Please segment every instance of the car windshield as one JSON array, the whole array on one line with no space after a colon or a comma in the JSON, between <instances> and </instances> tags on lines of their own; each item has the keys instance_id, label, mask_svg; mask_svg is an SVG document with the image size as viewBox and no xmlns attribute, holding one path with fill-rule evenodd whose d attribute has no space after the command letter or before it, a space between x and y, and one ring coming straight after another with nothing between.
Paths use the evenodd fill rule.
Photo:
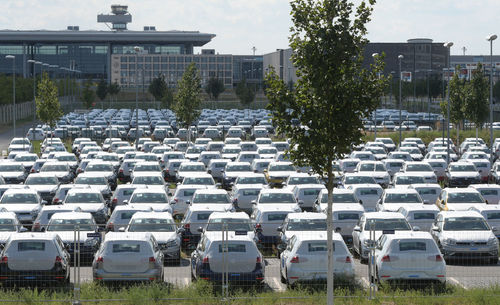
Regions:
<instances>
[{"instance_id":1,"label":"car windshield","mask_svg":"<svg viewBox=\"0 0 500 305\"><path fill-rule=\"evenodd\" d=\"M23 172L24 170L23 166L19 164L15 164L13 165L0 165L0 172L19 172L19 171Z\"/></svg>"},{"instance_id":2,"label":"car windshield","mask_svg":"<svg viewBox=\"0 0 500 305\"><path fill-rule=\"evenodd\" d=\"M113 168L111 164L90 164L86 167L85 171L88 172L95 172L100 171L98 172L103 172L108 171L106 172L113 171Z\"/></svg>"},{"instance_id":3,"label":"car windshield","mask_svg":"<svg viewBox=\"0 0 500 305\"><path fill-rule=\"evenodd\" d=\"M259 203L263 204L270 203L288 203L292 204L297 202L296 201L292 193L261 193L260 200L259 198Z\"/></svg>"},{"instance_id":4,"label":"car windshield","mask_svg":"<svg viewBox=\"0 0 500 305\"><path fill-rule=\"evenodd\" d=\"M226 204L230 203L229 198L226 194L213 194L203 193L199 193L194 195L193 199L193 203L204 203L211 204L209 203L218 204Z\"/></svg>"},{"instance_id":5,"label":"car windshield","mask_svg":"<svg viewBox=\"0 0 500 305\"><path fill-rule=\"evenodd\" d=\"M106 185L107 183L106 179L103 177L82 177L80 176L76 178L74 183L77 184L100 185Z\"/></svg>"},{"instance_id":6,"label":"car windshield","mask_svg":"<svg viewBox=\"0 0 500 305\"><path fill-rule=\"evenodd\" d=\"M119 161L119 157L115 155L109 155L105 154L107 155L101 155L97 156L97 159L102 159L103 161L107 161L114 162Z\"/></svg>"},{"instance_id":7,"label":"car windshield","mask_svg":"<svg viewBox=\"0 0 500 305\"><path fill-rule=\"evenodd\" d=\"M159 166L157 165L138 165L134 167L134 171L159 171L161 170Z\"/></svg>"},{"instance_id":8,"label":"car windshield","mask_svg":"<svg viewBox=\"0 0 500 305\"><path fill-rule=\"evenodd\" d=\"M458 217L456 218L446 218L444 223L443 230L446 231L482 231L491 230L487 224L484 219L477 217Z\"/></svg>"},{"instance_id":9,"label":"car windshield","mask_svg":"<svg viewBox=\"0 0 500 305\"><path fill-rule=\"evenodd\" d=\"M168 203L167 197L166 194L162 193L134 193L130 199L130 203Z\"/></svg>"},{"instance_id":10,"label":"car windshield","mask_svg":"<svg viewBox=\"0 0 500 305\"><path fill-rule=\"evenodd\" d=\"M369 163L367 164L361 164L359 170L362 171L377 171L386 172L386 169L383 164L379 164Z\"/></svg>"},{"instance_id":11,"label":"car windshield","mask_svg":"<svg viewBox=\"0 0 500 305\"><path fill-rule=\"evenodd\" d=\"M182 184L185 185L214 185L214 184L213 180L209 177L185 177Z\"/></svg>"},{"instance_id":12,"label":"car windshield","mask_svg":"<svg viewBox=\"0 0 500 305\"><path fill-rule=\"evenodd\" d=\"M222 230L231 231L252 231L253 229L249 219L235 219L231 218L227 219L218 218L210 220L207 226L206 231L224 231Z\"/></svg>"},{"instance_id":13,"label":"car windshield","mask_svg":"<svg viewBox=\"0 0 500 305\"><path fill-rule=\"evenodd\" d=\"M130 224L128 228L128 232L173 232L176 230L176 226L174 222L170 219L149 218L145 219L133 219Z\"/></svg>"},{"instance_id":14,"label":"car windshield","mask_svg":"<svg viewBox=\"0 0 500 305\"><path fill-rule=\"evenodd\" d=\"M0 232L14 232L16 231L16 227L13 219L0 219Z\"/></svg>"},{"instance_id":15,"label":"car windshield","mask_svg":"<svg viewBox=\"0 0 500 305\"><path fill-rule=\"evenodd\" d=\"M344 184L376 184L376 182L374 178L369 176L347 176L346 175Z\"/></svg>"},{"instance_id":16,"label":"car windshield","mask_svg":"<svg viewBox=\"0 0 500 305\"><path fill-rule=\"evenodd\" d=\"M354 194L350 193L344 193L340 194L333 194L333 203L358 203L358 202L355 197ZM321 203L328 203L328 193L323 193L321 200Z\"/></svg>"},{"instance_id":17,"label":"car windshield","mask_svg":"<svg viewBox=\"0 0 500 305\"><path fill-rule=\"evenodd\" d=\"M267 183L264 177L238 177L236 183L234 184L267 184Z\"/></svg>"},{"instance_id":18,"label":"car windshield","mask_svg":"<svg viewBox=\"0 0 500 305\"><path fill-rule=\"evenodd\" d=\"M417 184L421 184L425 183L425 181L424 177L420 176L408 176L404 175L402 176L398 176L395 181L397 185L404 185Z\"/></svg>"},{"instance_id":19,"label":"car windshield","mask_svg":"<svg viewBox=\"0 0 500 305\"><path fill-rule=\"evenodd\" d=\"M422 203L422 202L418 194L412 193L390 193L385 195L384 203Z\"/></svg>"},{"instance_id":20,"label":"car windshield","mask_svg":"<svg viewBox=\"0 0 500 305\"><path fill-rule=\"evenodd\" d=\"M448 198L447 202L450 203L482 203L486 202L484 200L479 193L467 192L453 192L448 194Z\"/></svg>"},{"instance_id":21,"label":"car windshield","mask_svg":"<svg viewBox=\"0 0 500 305\"><path fill-rule=\"evenodd\" d=\"M366 222L364 230L371 230L371 224L373 220L374 226L374 231L393 230L408 231L412 229L410 227L406 220L402 219L368 219Z\"/></svg>"},{"instance_id":22,"label":"car windshield","mask_svg":"<svg viewBox=\"0 0 500 305\"><path fill-rule=\"evenodd\" d=\"M225 169L226 172L234 172L247 171L251 171L251 169L250 165L227 165Z\"/></svg>"},{"instance_id":23,"label":"car windshield","mask_svg":"<svg viewBox=\"0 0 500 305\"><path fill-rule=\"evenodd\" d=\"M237 148L226 148L222 150L222 153L225 154L236 154L240 153L241 149Z\"/></svg>"},{"instance_id":24,"label":"car windshield","mask_svg":"<svg viewBox=\"0 0 500 305\"><path fill-rule=\"evenodd\" d=\"M161 177L157 176L137 176L139 177L134 177L132 184L136 184L155 185L164 185L163 179Z\"/></svg>"},{"instance_id":25,"label":"car windshield","mask_svg":"<svg viewBox=\"0 0 500 305\"><path fill-rule=\"evenodd\" d=\"M64 172L69 171L69 168L65 165L51 165L45 164L40 170L40 172Z\"/></svg>"},{"instance_id":26,"label":"car windshield","mask_svg":"<svg viewBox=\"0 0 500 305\"><path fill-rule=\"evenodd\" d=\"M21 162L30 161L36 161L37 159L37 157L36 156L24 155L20 155L22 156L17 156L15 157L15 161Z\"/></svg>"},{"instance_id":27,"label":"car windshield","mask_svg":"<svg viewBox=\"0 0 500 305\"><path fill-rule=\"evenodd\" d=\"M78 203L102 203L101 197L99 193L89 193L77 192L79 193L68 194L65 199L64 202L69 204Z\"/></svg>"},{"instance_id":28,"label":"car windshield","mask_svg":"<svg viewBox=\"0 0 500 305\"><path fill-rule=\"evenodd\" d=\"M97 227L92 219L51 219L47 227L46 231L74 231L77 224L80 231L96 231Z\"/></svg>"},{"instance_id":29,"label":"car windshield","mask_svg":"<svg viewBox=\"0 0 500 305\"><path fill-rule=\"evenodd\" d=\"M433 171L433 170L430 165L426 164L410 164L406 167L406 171L419 171L417 172L429 171L429 172Z\"/></svg>"},{"instance_id":30,"label":"car windshield","mask_svg":"<svg viewBox=\"0 0 500 305\"><path fill-rule=\"evenodd\" d=\"M25 185L53 185L58 184L58 179L55 177L50 177L32 176L28 176L28 177L25 182Z\"/></svg>"},{"instance_id":31,"label":"car windshield","mask_svg":"<svg viewBox=\"0 0 500 305\"><path fill-rule=\"evenodd\" d=\"M290 219L286 228L287 231L326 231L327 227L326 220L322 219Z\"/></svg>"},{"instance_id":32,"label":"car windshield","mask_svg":"<svg viewBox=\"0 0 500 305\"><path fill-rule=\"evenodd\" d=\"M475 172L476 170L474 166L475 165L451 165L449 171L452 172Z\"/></svg>"},{"instance_id":33,"label":"car windshield","mask_svg":"<svg viewBox=\"0 0 500 305\"><path fill-rule=\"evenodd\" d=\"M58 156L57 159L59 161L77 161L76 157L73 155L66 155L64 156Z\"/></svg>"},{"instance_id":34,"label":"car windshield","mask_svg":"<svg viewBox=\"0 0 500 305\"><path fill-rule=\"evenodd\" d=\"M270 166L269 171L295 171L295 167L294 169L293 165L288 164L286 165L274 165Z\"/></svg>"},{"instance_id":35,"label":"car windshield","mask_svg":"<svg viewBox=\"0 0 500 305\"><path fill-rule=\"evenodd\" d=\"M288 185L309 184L318 184L319 182L316 176L308 176L306 177L290 177L288 181Z\"/></svg>"},{"instance_id":36,"label":"car windshield","mask_svg":"<svg viewBox=\"0 0 500 305\"><path fill-rule=\"evenodd\" d=\"M204 172L205 170L205 169L204 165L200 164L191 165L181 164L179 168L179 171L189 171L200 172Z\"/></svg>"}]
</instances>

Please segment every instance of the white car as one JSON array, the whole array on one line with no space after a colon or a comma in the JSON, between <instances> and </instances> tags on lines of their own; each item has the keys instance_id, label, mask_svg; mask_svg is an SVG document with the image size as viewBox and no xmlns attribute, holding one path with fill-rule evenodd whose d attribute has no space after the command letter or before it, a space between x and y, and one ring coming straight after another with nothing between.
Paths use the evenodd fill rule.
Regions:
<instances>
[{"instance_id":1,"label":"white car","mask_svg":"<svg viewBox=\"0 0 500 305\"><path fill-rule=\"evenodd\" d=\"M166 191L162 188L152 187L145 186L144 188L139 188L135 189L129 200L124 200L124 204L132 204L137 206L141 206L148 207L157 212L167 212L172 213L172 209L170 205Z\"/></svg>"},{"instance_id":2,"label":"white car","mask_svg":"<svg viewBox=\"0 0 500 305\"><path fill-rule=\"evenodd\" d=\"M344 240L347 245L352 246L353 243L352 234L354 227L358 224L359 220L364 213L365 212L362 205L354 203L348 204L342 203L344 204L337 204L333 205L332 209L332 213L334 224L334 229L336 232L341 234Z\"/></svg>"},{"instance_id":3,"label":"white car","mask_svg":"<svg viewBox=\"0 0 500 305\"><path fill-rule=\"evenodd\" d=\"M399 172L394 175L391 184L392 187L397 188L407 188L412 184L421 184L425 183L425 181L424 177L418 174L408 173Z\"/></svg>"},{"instance_id":4,"label":"white car","mask_svg":"<svg viewBox=\"0 0 500 305\"><path fill-rule=\"evenodd\" d=\"M470 208L469 209L469 210L478 212L482 215L490 227L497 238L500 238L500 205L477 205Z\"/></svg>"},{"instance_id":5,"label":"white car","mask_svg":"<svg viewBox=\"0 0 500 305\"><path fill-rule=\"evenodd\" d=\"M406 189L396 188L394 189L386 189L383 196L379 201L377 205L377 211L388 211L393 212L397 211L400 207L404 206L419 205L424 204L420 196L416 190L412 189Z\"/></svg>"},{"instance_id":6,"label":"white car","mask_svg":"<svg viewBox=\"0 0 500 305\"><path fill-rule=\"evenodd\" d=\"M441 187L440 185L436 183L432 184L426 184L428 183L424 184L413 184L408 187L408 189L414 189L418 192L424 203L433 204L435 203L441 191Z\"/></svg>"},{"instance_id":7,"label":"white car","mask_svg":"<svg viewBox=\"0 0 500 305\"><path fill-rule=\"evenodd\" d=\"M363 204L362 200L358 200L354 193L352 189L344 189L334 188L332 191L332 202L333 206L339 204L343 204L357 206ZM325 189L318 194L315 204L314 211L320 213L326 213L328 205L328 191ZM363 206L360 207L363 209Z\"/></svg>"},{"instance_id":8,"label":"white car","mask_svg":"<svg viewBox=\"0 0 500 305\"><path fill-rule=\"evenodd\" d=\"M326 218L327 219L326 214L320 213L304 213L289 213L284 220L282 225L277 228L278 233L279 231L280 238L278 242L278 250L281 252L286 248L291 237L299 233L306 234L306 232L312 236L316 235L317 233L322 231L325 232L327 228Z\"/></svg>"},{"instance_id":9,"label":"white car","mask_svg":"<svg viewBox=\"0 0 500 305\"><path fill-rule=\"evenodd\" d=\"M197 189L206 189L206 186L200 186L178 185L175 191L171 196L170 201L170 205L172 210L172 214L174 218L178 218L183 216L187 210L194 194Z\"/></svg>"},{"instance_id":10,"label":"white car","mask_svg":"<svg viewBox=\"0 0 500 305\"><path fill-rule=\"evenodd\" d=\"M492 205L498 205L500 201L500 185L496 184L472 184L468 186L479 191L482 196L485 200L487 204Z\"/></svg>"},{"instance_id":11,"label":"white car","mask_svg":"<svg viewBox=\"0 0 500 305\"><path fill-rule=\"evenodd\" d=\"M105 238L99 249L96 253L92 266L93 279L98 282L117 281L130 281L163 282L164 274L164 257L163 253L160 249L154 236L150 233L112 232L106 234Z\"/></svg>"},{"instance_id":12,"label":"white car","mask_svg":"<svg viewBox=\"0 0 500 305\"><path fill-rule=\"evenodd\" d=\"M446 282L446 265L442 256L436 243L428 232L395 232L395 234L383 234L377 242L375 253L376 275L379 282L384 282L394 280L425 280L436 281L442 283Z\"/></svg>"},{"instance_id":13,"label":"white car","mask_svg":"<svg viewBox=\"0 0 500 305\"><path fill-rule=\"evenodd\" d=\"M327 236L326 232L314 232L317 233L313 235L298 233L291 238L286 249L281 254L280 273L282 282L292 285L298 282L305 282L326 279L328 270L327 247ZM340 234L333 233L334 250L333 254L334 264L334 276L339 277L343 277L348 279L354 277L354 266L353 259L346 246Z\"/></svg>"},{"instance_id":14,"label":"white car","mask_svg":"<svg viewBox=\"0 0 500 305\"><path fill-rule=\"evenodd\" d=\"M300 212L301 210L296 199L291 191L288 191L280 189L262 189L256 201L252 202L254 211L258 207L268 205L270 204L275 205L282 205L283 209L290 210L294 210Z\"/></svg>"},{"instance_id":15,"label":"white car","mask_svg":"<svg viewBox=\"0 0 500 305\"><path fill-rule=\"evenodd\" d=\"M356 166L355 172L359 173L363 173L370 174L375 180L379 184L384 188L388 186L390 182L390 176L384 164L380 161L362 161Z\"/></svg>"},{"instance_id":16,"label":"white car","mask_svg":"<svg viewBox=\"0 0 500 305\"><path fill-rule=\"evenodd\" d=\"M263 186L258 184L237 184L239 185L234 185L231 194L232 202L233 206L236 211L242 211L246 212L250 214L252 212L253 206L252 201L256 201L260 192L263 188Z\"/></svg>"},{"instance_id":17,"label":"white car","mask_svg":"<svg viewBox=\"0 0 500 305\"><path fill-rule=\"evenodd\" d=\"M436 218L431 231L432 236L440 248L441 252L446 260L451 259L457 259L463 262L469 262L472 260L486 260L490 263L496 265L498 262L498 248L499 244L497 238L481 214L474 211L441 211Z\"/></svg>"},{"instance_id":18,"label":"white car","mask_svg":"<svg viewBox=\"0 0 500 305\"><path fill-rule=\"evenodd\" d=\"M398 212L402 214L414 229L418 227L421 231L429 232L436 217L440 210L434 205L428 205L412 205L404 206L398 209Z\"/></svg>"},{"instance_id":19,"label":"white car","mask_svg":"<svg viewBox=\"0 0 500 305\"><path fill-rule=\"evenodd\" d=\"M358 253L362 262L364 262L368 259L369 253L369 247L374 246L376 241L382 234L384 230L405 231L411 231L411 227L402 214L391 212L369 212L362 215L357 225L353 230L352 237L353 235L353 250ZM370 230L373 230L375 234L375 240L370 239Z\"/></svg>"},{"instance_id":20,"label":"white car","mask_svg":"<svg viewBox=\"0 0 500 305\"><path fill-rule=\"evenodd\" d=\"M401 172L405 173L418 175L424 177L425 181L425 183L437 183L437 177L432 167L426 162L419 161L416 161L412 162L405 162L401 170Z\"/></svg>"},{"instance_id":21,"label":"white car","mask_svg":"<svg viewBox=\"0 0 500 305\"><path fill-rule=\"evenodd\" d=\"M377 184L354 184L349 186L348 190L349 189L353 190L356 197L361 201L365 211L370 212L376 211L377 204L383 193L383 190L381 186Z\"/></svg>"},{"instance_id":22,"label":"white car","mask_svg":"<svg viewBox=\"0 0 500 305\"><path fill-rule=\"evenodd\" d=\"M321 191L326 190L326 187L322 184L301 184L294 187L292 191L300 207L303 211L312 212L314 208L315 201L317 200L318 196Z\"/></svg>"}]
</instances>

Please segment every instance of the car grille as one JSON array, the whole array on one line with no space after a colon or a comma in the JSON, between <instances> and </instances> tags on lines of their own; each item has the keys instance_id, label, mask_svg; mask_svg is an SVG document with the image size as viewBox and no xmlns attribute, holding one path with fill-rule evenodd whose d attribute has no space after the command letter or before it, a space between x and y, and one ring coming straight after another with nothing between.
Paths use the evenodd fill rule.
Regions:
<instances>
[{"instance_id":1,"label":"car grille","mask_svg":"<svg viewBox=\"0 0 500 305\"><path fill-rule=\"evenodd\" d=\"M485 242L457 242L456 245L459 246L483 246L488 244Z\"/></svg>"}]
</instances>

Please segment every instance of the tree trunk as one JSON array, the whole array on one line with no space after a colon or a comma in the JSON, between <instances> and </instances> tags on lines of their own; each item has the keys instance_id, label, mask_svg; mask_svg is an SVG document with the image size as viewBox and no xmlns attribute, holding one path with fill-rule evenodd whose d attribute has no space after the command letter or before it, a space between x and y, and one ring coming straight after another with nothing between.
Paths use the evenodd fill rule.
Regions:
<instances>
[{"instance_id":1,"label":"tree trunk","mask_svg":"<svg viewBox=\"0 0 500 305\"><path fill-rule=\"evenodd\" d=\"M328 181L327 186L328 194L327 217L327 250L328 260L327 283L327 305L334 305L334 277L333 244L333 224L332 209L333 201L334 175L332 169L332 164L333 160L330 158L327 159L328 165Z\"/></svg>"}]
</instances>

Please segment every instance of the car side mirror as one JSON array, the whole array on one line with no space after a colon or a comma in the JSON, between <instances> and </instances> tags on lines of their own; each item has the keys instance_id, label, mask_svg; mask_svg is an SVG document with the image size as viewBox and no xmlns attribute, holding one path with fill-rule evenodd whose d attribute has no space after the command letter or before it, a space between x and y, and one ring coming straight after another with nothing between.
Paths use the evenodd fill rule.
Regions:
<instances>
[{"instance_id":1,"label":"car side mirror","mask_svg":"<svg viewBox=\"0 0 500 305\"><path fill-rule=\"evenodd\" d=\"M302 201L298 201L298 205L302 206L303 204L304 206L304 202Z\"/></svg>"},{"instance_id":2,"label":"car side mirror","mask_svg":"<svg viewBox=\"0 0 500 305\"><path fill-rule=\"evenodd\" d=\"M186 230L182 227L178 227L176 230L177 233L184 233L185 231Z\"/></svg>"},{"instance_id":3,"label":"car side mirror","mask_svg":"<svg viewBox=\"0 0 500 305\"><path fill-rule=\"evenodd\" d=\"M363 205L363 201L361 200L359 200L359 204L362 205Z\"/></svg>"},{"instance_id":4,"label":"car side mirror","mask_svg":"<svg viewBox=\"0 0 500 305\"><path fill-rule=\"evenodd\" d=\"M41 232L45 232L46 230L45 226L44 228L43 226L40 230Z\"/></svg>"},{"instance_id":5,"label":"car side mirror","mask_svg":"<svg viewBox=\"0 0 500 305\"><path fill-rule=\"evenodd\" d=\"M253 205L257 205L257 202L254 200L252 200L251 203Z\"/></svg>"},{"instance_id":6,"label":"car side mirror","mask_svg":"<svg viewBox=\"0 0 500 305\"><path fill-rule=\"evenodd\" d=\"M200 233L204 233L202 232L204 231L202 227L200 227L196 230Z\"/></svg>"},{"instance_id":7,"label":"car side mirror","mask_svg":"<svg viewBox=\"0 0 500 305\"><path fill-rule=\"evenodd\" d=\"M497 227L492 227L492 231L499 231L499 228Z\"/></svg>"},{"instance_id":8,"label":"car side mirror","mask_svg":"<svg viewBox=\"0 0 500 305\"><path fill-rule=\"evenodd\" d=\"M413 229L413 231L420 231L420 227L418 226L414 226Z\"/></svg>"},{"instance_id":9,"label":"car side mirror","mask_svg":"<svg viewBox=\"0 0 500 305\"><path fill-rule=\"evenodd\" d=\"M103 227L97 227L96 232L101 233L101 232L105 232L105 228Z\"/></svg>"},{"instance_id":10,"label":"car side mirror","mask_svg":"<svg viewBox=\"0 0 500 305\"><path fill-rule=\"evenodd\" d=\"M42 200L41 203L42 205L46 205L47 203L47 201L46 200Z\"/></svg>"},{"instance_id":11,"label":"car side mirror","mask_svg":"<svg viewBox=\"0 0 500 305\"><path fill-rule=\"evenodd\" d=\"M186 205L191 205L191 201L189 200L187 200L185 201Z\"/></svg>"},{"instance_id":12,"label":"car side mirror","mask_svg":"<svg viewBox=\"0 0 500 305\"><path fill-rule=\"evenodd\" d=\"M28 229L26 227L22 226L19 231L19 232L24 233L24 232L28 232Z\"/></svg>"},{"instance_id":13,"label":"car side mirror","mask_svg":"<svg viewBox=\"0 0 500 305\"><path fill-rule=\"evenodd\" d=\"M118 232L125 232L125 227L120 227L118 230Z\"/></svg>"},{"instance_id":14,"label":"car side mirror","mask_svg":"<svg viewBox=\"0 0 500 305\"><path fill-rule=\"evenodd\" d=\"M216 188L221 188L222 186L222 184L221 183L217 183L215 184Z\"/></svg>"},{"instance_id":15,"label":"car side mirror","mask_svg":"<svg viewBox=\"0 0 500 305\"><path fill-rule=\"evenodd\" d=\"M441 231L439 227L437 226L433 226L431 230L436 232L440 232Z\"/></svg>"},{"instance_id":16,"label":"car side mirror","mask_svg":"<svg viewBox=\"0 0 500 305\"><path fill-rule=\"evenodd\" d=\"M336 233L341 233L341 228L340 227L336 227L334 231Z\"/></svg>"},{"instance_id":17,"label":"car side mirror","mask_svg":"<svg viewBox=\"0 0 500 305\"><path fill-rule=\"evenodd\" d=\"M430 204L428 200L424 200L423 203L426 204Z\"/></svg>"},{"instance_id":18,"label":"car side mirror","mask_svg":"<svg viewBox=\"0 0 500 305\"><path fill-rule=\"evenodd\" d=\"M353 230L353 231L357 232L361 232L361 228L359 226L355 226Z\"/></svg>"},{"instance_id":19,"label":"car side mirror","mask_svg":"<svg viewBox=\"0 0 500 305\"><path fill-rule=\"evenodd\" d=\"M278 226L276 230L278 231L276 232L282 232L283 228L284 227L280 226L279 227Z\"/></svg>"},{"instance_id":20,"label":"car side mirror","mask_svg":"<svg viewBox=\"0 0 500 305\"><path fill-rule=\"evenodd\" d=\"M126 205L130 202L128 200L123 200L123 205Z\"/></svg>"},{"instance_id":21,"label":"car side mirror","mask_svg":"<svg viewBox=\"0 0 500 305\"><path fill-rule=\"evenodd\" d=\"M479 173L482 173L482 170L479 170Z\"/></svg>"}]
</instances>

